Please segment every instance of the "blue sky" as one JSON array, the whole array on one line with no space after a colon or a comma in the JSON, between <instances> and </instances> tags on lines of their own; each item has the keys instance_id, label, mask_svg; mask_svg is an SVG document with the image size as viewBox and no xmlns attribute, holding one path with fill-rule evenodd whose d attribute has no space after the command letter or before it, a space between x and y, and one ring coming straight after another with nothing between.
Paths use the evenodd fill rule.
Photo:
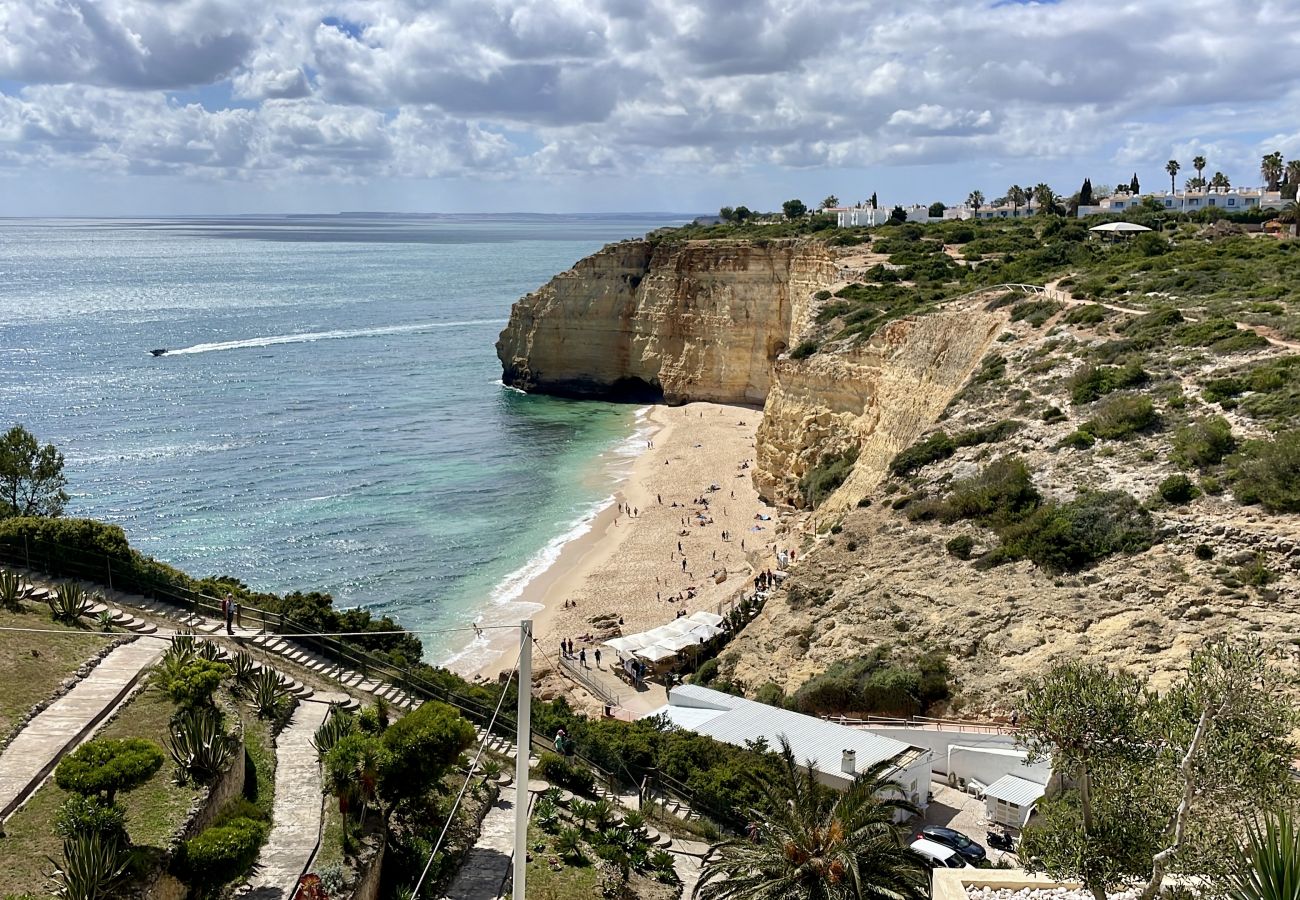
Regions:
<instances>
[{"instance_id":1,"label":"blue sky","mask_svg":"<svg viewBox=\"0 0 1300 900\"><path fill-rule=\"evenodd\" d=\"M1047 182L1068 195L1086 175L1098 186L1138 173L1145 187L1167 186L1164 162L1178 157L1187 176L1198 152L1239 185L1256 183L1259 156L1274 149L1300 157L1300 4L1286 0L1060 0L1056 2L928 0L332 0L0 0L0 215L118 215L357 210L426 211L710 211L725 203L772 209L788 198L858 200L877 192L883 202L957 202L976 187L993 200L1012 183Z\"/></svg>"}]
</instances>

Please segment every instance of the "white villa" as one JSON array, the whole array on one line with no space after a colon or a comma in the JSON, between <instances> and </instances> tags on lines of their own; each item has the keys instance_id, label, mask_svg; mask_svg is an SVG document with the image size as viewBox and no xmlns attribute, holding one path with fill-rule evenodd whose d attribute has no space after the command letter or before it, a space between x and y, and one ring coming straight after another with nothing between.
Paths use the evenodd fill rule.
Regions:
<instances>
[{"instance_id":1,"label":"white villa","mask_svg":"<svg viewBox=\"0 0 1300 900\"><path fill-rule=\"evenodd\" d=\"M1180 212L1193 212L1208 208L1220 208L1230 212L1244 211L1252 208L1271 209L1281 209L1288 203L1282 199L1280 191L1268 191L1261 188L1231 188L1222 190L1210 189L1206 190L1146 193L1142 194L1117 193L1092 205L1079 207L1078 213L1080 217L1098 213L1119 212L1141 206L1149 198L1167 210Z\"/></svg>"}]
</instances>

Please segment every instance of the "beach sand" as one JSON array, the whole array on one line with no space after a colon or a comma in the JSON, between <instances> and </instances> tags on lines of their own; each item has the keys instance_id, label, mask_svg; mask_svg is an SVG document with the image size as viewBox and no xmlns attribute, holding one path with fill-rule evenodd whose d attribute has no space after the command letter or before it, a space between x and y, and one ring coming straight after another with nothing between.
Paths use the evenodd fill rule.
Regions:
<instances>
[{"instance_id":1,"label":"beach sand","mask_svg":"<svg viewBox=\"0 0 1300 900\"><path fill-rule=\"evenodd\" d=\"M590 663L597 640L582 642L582 635L608 636L609 630L592 621L602 616L623 617L622 634L633 634L673 620L679 611L718 610L752 587L752 575L762 567L773 567L776 512L759 499L745 462L753 465L755 434L762 412L753 408L700 402L680 407L654 406L648 414L647 446L634 462L626 481L616 495L617 504L602 512L589 532L567 544L554 565L527 587L521 599L543 605L534 616L534 671L545 674L556 667L561 639L573 638L576 649L586 646ZM498 631L500 655L478 673L487 678L512 667L517 651L517 636ZM575 690L571 682L558 683L552 674L541 679L548 694ZM713 522L698 525L697 512L705 512ZM697 589L692 599L680 599L691 586ZM615 654L606 651L603 668L607 669ZM715 577L725 570L726 579L718 584ZM708 508L694 501L707 496ZM758 514L770 516L770 521L756 520Z\"/></svg>"}]
</instances>

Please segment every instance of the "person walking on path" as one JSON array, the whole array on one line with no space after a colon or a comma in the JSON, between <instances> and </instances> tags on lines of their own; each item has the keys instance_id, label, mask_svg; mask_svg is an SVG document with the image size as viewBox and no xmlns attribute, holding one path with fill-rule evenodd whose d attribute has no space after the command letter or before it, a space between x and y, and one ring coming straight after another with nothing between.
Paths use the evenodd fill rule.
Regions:
<instances>
[{"instance_id":1,"label":"person walking on path","mask_svg":"<svg viewBox=\"0 0 1300 900\"><path fill-rule=\"evenodd\" d=\"M601 652L599 648L594 649L594 657L596 666L599 670L601 663Z\"/></svg>"},{"instance_id":2,"label":"person walking on path","mask_svg":"<svg viewBox=\"0 0 1300 900\"><path fill-rule=\"evenodd\" d=\"M242 604L237 600L234 605L235 622L237 626L242 628Z\"/></svg>"},{"instance_id":3,"label":"person walking on path","mask_svg":"<svg viewBox=\"0 0 1300 900\"><path fill-rule=\"evenodd\" d=\"M585 668L587 667L586 653L585 648L581 648L579 653L579 657L580 665Z\"/></svg>"},{"instance_id":4,"label":"person walking on path","mask_svg":"<svg viewBox=\"0 0 1300 900\"><path fill-rule=\"evenodd\" d=\"M232 598L228 597L225 606L225 622L226 630L228 635L233 635L234 606L234 602Z\"/></svg>"}]
</instances>

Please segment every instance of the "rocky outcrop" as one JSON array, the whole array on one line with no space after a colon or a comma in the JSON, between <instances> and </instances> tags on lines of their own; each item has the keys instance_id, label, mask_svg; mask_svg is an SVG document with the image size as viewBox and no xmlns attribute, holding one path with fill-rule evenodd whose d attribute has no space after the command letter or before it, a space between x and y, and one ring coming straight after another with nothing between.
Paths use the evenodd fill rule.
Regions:
<instances>
[{"instance_id":1,"label":"rocky outcrop","mask_svg":"<svg viewBox=\"0 0 1300 900\"><path fill-rule=\"evenodd\" d=\"M808 332L815 293L835 282L837 267L823 243L808 240L655 242L650 240L629 240L608 246L517 302L496 346L505 383L521 389L570 396L658 400L676 404L697 400L762 404L770 391L773 361Z\"/></svg>"},{"instance_id":2,"label":"rocky outcrop","mask_svg":"<svg viewBox=\"0 0 1300 900\"><path fill-rule=\"evenodd\" d=\"M866 343L848 345L801 360L780 359L775 365L773 381L758 434L755 480L761 495L771 502L799 506L799 480L815 465L853 450L859 458L845 484L819 507L828 512L850 507L877 486L890 460L934 422L979 363L1005 320L1003 315L969 307L888 323Z\"/></svg>"}]
</instances>

